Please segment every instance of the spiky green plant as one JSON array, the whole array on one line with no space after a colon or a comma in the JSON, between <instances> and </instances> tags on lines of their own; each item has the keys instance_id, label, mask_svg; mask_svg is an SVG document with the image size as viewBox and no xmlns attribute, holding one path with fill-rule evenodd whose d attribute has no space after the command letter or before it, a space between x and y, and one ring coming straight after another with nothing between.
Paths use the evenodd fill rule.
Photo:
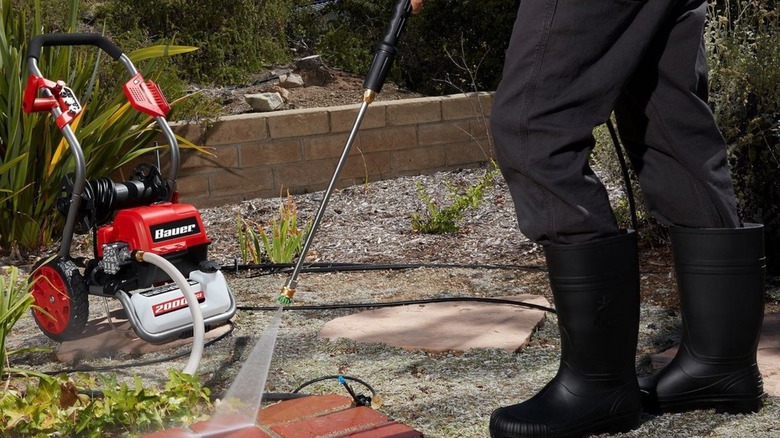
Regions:
<instances>
[{"instance_id":1,"label":"spiky green plant","mask_svg":"<svg viewBox=\"0 0 780 438\"><path fill-rule=\"evenodd\" d=\"M34 300L30 292L28 283L19 277L19 270L15 267L10 267L7 274L4 272L0 274L0 381L4 381L5 368L8 353L6 349L6 340L9 333L18 320L28 311L33 304Z\"/></svg>"},{"instance_id":2,"label":"spiky green plant","mask_svg":"<svg viewBox=\"0 0 780 438\"><path fill-rule=\"evenodd\" d=\"M62 135L47 113L25 114L22 110L22 98L28 75L26 52L29 41L42 27L40 0L34 0L32 18L10 0L0 0L0 163L6 170L0 174L0 246L7 248L16 245L28 250L49 244L58 231L63 218L54 210L63 176L73 171L67 144L62 139ZM57 47L44 49L39 59L39 65L45 77L54 80L64 80L77 94L85 109L72 125L84 150L88 178L109 175L123 165L151 150L148 144L157 131L153 119L132 109L122 93L120 84L106 84L105 78L120 77L118 72L104 76L99 74L106 66L103 57L96 48ZM128 54L133 63L144 63L138 67L146 78L154 80L161 74L164 66L160 60L168 56L193 51L194 47L159 45L138 50ZM70 0L69 27L74 30L78 23L79 0ZM181 138L183 146L195 146ZM115 62L111 67L122 69Z\"/></svg>"},{"instance_id":3,"label":"spiky green plant","mask_svg":"<svg viewBox=\"0 0 780 438\"><path fill-rule=\"evenodd\" d=\"M239 249L243 263L253 262L258 264L264 260L273 263L290 263L301 253L304 242L311 228L311 223L307 223L303 230L298 227L298 220L297 207L288 192L286 199L280 202L278 216L272 218L268 225L268 230L261 226L251 224L239 215L237 217Z\"/></svg>"},{"instance_id":4,"label":"spiky green plant","mask_svg":"<svg viewBox=\"0 0 780 438\"><path fill-rule=\"evenodd\" d=\"M264 228L259 229L262 242L268 259L273 263L289 263L297 256L301 254L304 240L310 229L310 225L306 225L305 230L298 229L298 220L297 207L288 192L286 201L280 202L279 213L278 218L271 219L270 228L270 232L266 232Z\"/></svg>"}]
</instances>

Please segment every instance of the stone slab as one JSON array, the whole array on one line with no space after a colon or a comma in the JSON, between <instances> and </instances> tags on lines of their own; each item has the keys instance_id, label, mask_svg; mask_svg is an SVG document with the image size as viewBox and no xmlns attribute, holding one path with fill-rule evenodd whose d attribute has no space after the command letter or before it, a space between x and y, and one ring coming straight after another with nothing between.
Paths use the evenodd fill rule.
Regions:
<instances>
[{"instance_id":1,"label":"stone slab","mask_svg":"<svg viewBox=\"0 0 780 438\"><path fill-rule=\"evenodd\" d=\"M765 392L772 396L780 396L780 314L769 314L764 317L762 333L759 343L757 357L759 369L763 378ZM659 369L663 367L671 361L677 351L677 345L661 353L651 356L651 362L654 368Z\"/></svg>"},{"instance_id":2,"label":"stone slab","mask_svg":"<svg viewBox=\"0 0 780 438\"><path fill-rule=\"evenodd\" d=\"M523 349L534 330L545 318L545 312L512 305L499 305L491 303L469 302L446 302L369 310L329 321L320 331L319 337L332 339L347 338L363 343L381 343L409 350L417 349L434 352L451 351L464 351L474 348L497 348L513 352ZM544 297L526 294L498 298L544 306L550 306Z\"/></svg>"},{"instance_id":3,"label":"stone slab","mask_svg":"<svg viewBox=\"0 0 780 438\"><path fill-rule=\"evenodd\" d=\"M165 343L153 344L139 338L131 328L129 321L122 319L124 314L122 309L111 311L111 321L105 316L90 320L87 324L83 337L61 343L56 353L57 360L64 363L74 363L84 358L110 358L119 355L126 355L132 357L141 357L146 354L173 349L192 344L192 338L178 339ZM205 341L218 337L226 333L231 329L232 323L228 323L206 332ZM110 326L112 321L114 326Z\"/></svg>"}]
</instances>

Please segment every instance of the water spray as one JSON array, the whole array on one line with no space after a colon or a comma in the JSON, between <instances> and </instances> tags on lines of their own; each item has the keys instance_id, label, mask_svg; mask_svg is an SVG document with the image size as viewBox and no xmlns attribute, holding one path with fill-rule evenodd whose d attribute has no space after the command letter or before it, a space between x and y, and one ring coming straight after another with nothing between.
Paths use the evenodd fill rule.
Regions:
<instances>
[{"instance_id":1,"label":"water spray","mask_svg":"<svg viewBox=\"0 0 780 438\"><path fill-rule=\"evenodd\" d=\"M394 7L390 22L380 43L375 47L375 51L371 66L364 82L364 92L363 99L354 124L345 145L334 172L317 212L311 228L304 243L301 254L296 263L291 275L283 287L280 295L276 300L283 305L287 305L292 302L298 283L298 278L317 230L324 215L326 208L348 156L368 107L380 92L390 70L397 51L397 44L407 19L412 13L411 0L399 0Z\"/></svg>"}]
</instances>

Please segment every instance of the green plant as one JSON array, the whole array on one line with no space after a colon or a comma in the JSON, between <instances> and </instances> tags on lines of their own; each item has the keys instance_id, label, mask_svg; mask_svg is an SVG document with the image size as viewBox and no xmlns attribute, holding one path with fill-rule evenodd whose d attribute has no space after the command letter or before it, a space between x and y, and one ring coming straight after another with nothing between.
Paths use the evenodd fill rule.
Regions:
<instances>
[{"instance_id":1,"label":"green plant","mask_svg":"<svg viewBox=\"0 0 780 438\"><path fill-rule=\"evenodd\" d=\"M39 0L27 5L34 13L30 18L24 9L16 9L12 0L0 0L0 104L0 166L6 169L0 176L0 247L18 246L30 250L49 244L63 220L54 207L60 194L62 178L74 168L68 159L67 143L47 113L25 114L22 110L22 96L28 74L26 50L33 29L37 32L43 27ZM80 97L84 110L71 126L84 149L88 177L109 175L123 165L151 150L147 145L158 132L153 119L131 109L118 84L108 83L97 73L104 57L94 48L57 47L45 49L38 60L44 76L53 80L65 80ZM147 79L156 80L162 70L159 60L167 56L194 51L192 47L161 45L137 50L127 54L134 63L143 63L141 70ZM79 0L70 0L69 29L76 29ZM184 146L195 146L180 138ZM178 106L179 99L172 101L172 106Z\"/></svg>"},{"instance_id":2,"label":"green plant","mask_svg":"<svg viewBox=\"0 0 780 438\"><path fill-rule=\"evenodd\" d=\"M3 381L8 356L15 352L8 352L6 348L6 339L11 330L19 319L33 306L34 298L30 292L28 283L23 279L19 279L19 272L18 268L11 266L7 272L0 273L0 381Z\"/></svg>"},{"instance_id":3,"label":"green plant","mask_svg":"<svg viewBox=\"0 0 780 438\"><path fill-rule=\"evenodd\" d=\"M478 207L483 200L485 190L493 184L498 172L498 168L494 165L491 169L487 170L484 176L475 184L467 188L463 191L451 182L447 184L453 202L446 206L440 206L438 201L428 194L420 184L416 185L418 196L426 206L427 210L425 214L414 213L411 219L413 231L430 234L445 234L458 232L460 228L459 224L462 219L464 212L468 209Z\"/></svg>"},{"instance_id":4,"label":"green plant","mask_svg":"<svg viewBox=\"0 0 780 438\"><path fill-rule=\"evenodd\" d=\"M13 437L77 436L82 437L115 437L141 434L172 426L186 425L202 419L212 410L208 389L201 386L197 377L173 370L169 374L169 380L163 389L144 385L140 378L135 377L132 384L118 382L114 376L103 377L99 381L91 376L82 374L75 378L43 376L29 382L24 389L10 388L0 399L0 426L4 436ZM96 388L99 384L103 387L98 396L87 396L79 388Z\"/></svg>"},{"instance_id":5,"label":"green plant","mask_svg":"<svg viewBox=\"0 0 780 438\"><path fill-rule=\"evenodd\" d=\"M297 207L288 192L286 200L280 202L279 215L271 220L268 233L263 227L251 225L239 215L237 219L238 225L238 234L239 246L243 263L247 263L251 259L255 264L262 261L260 242L264 251L266 261L273 263L289 263L301 253L304 241L310 230L311 224L306 224L305 230L301 230L298 226Z\"/></svg>"},{"instance_id":6,"label":"green plant","mask_svg":"<svg viewBox=\"0 0 780 438\"><path fill-rule=\"evenodd\" d=\"M711 4L706 32L710 73L711 106L728 145L729 157L742 220L765 223L769 272L780 273L780 183L780 118L780 54L780 13L775 2L754 0L726 1Z\"/></svg>"},{"instance_id":7,"label":"green plant","mask_svg":"<svg viewBox=\"0 0 780 438\"><path fill-rule=\"evenodd\" d=\"M289 60L291 56L287 46L286 31L287 21L293 0L226 0L136 0L129 2L122 0L108 0L98 10L98 17L105 20L114 37L128 47L137 47L176 36L183 44L196 46L202 49L175 63L181 73L187 80L205 83L221 83L243 81L267 64Z\"/></svg>"}]
</instances>

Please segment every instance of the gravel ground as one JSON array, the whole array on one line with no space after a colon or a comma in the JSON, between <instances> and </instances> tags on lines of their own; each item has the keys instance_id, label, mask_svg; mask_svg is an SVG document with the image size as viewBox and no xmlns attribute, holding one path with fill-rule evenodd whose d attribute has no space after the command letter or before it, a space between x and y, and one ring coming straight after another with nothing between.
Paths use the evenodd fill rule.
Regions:
<instances>
[{"instance_id":1,"label":"gravel ground","mask_svg":"<svg viewBox=\"0 0 780 438\"><path fill-rule=\"evenodd\" d=\"M449 185L471 185L484 175L484 168L378 182L337 191L313 245L317 260L326 262L452 264L467 265L459 268L422 267L414 269L352 272L304 273L300 278L295 304L358 303L455 296L498 296L525 292L549 296L540 250L516 230L513 208L502 180L486 191L484 205L468 213L459 234L439 236L413 234L410 230L410 216L425 209L417 194L418 183L443 202ZM514 403L532 396L554 375L558 367L559 343L555 316L551 314L521 354L492 349L433 354L343 340L333 341L317 338L318 331L328 320L357 311L355 310L290 311L284 313L268 379L267 392L289 392L308 381L325 375L343 374L367 381L378 393L382 401L379 410L433 438L486 436L490 412L497 406ZM637 367L641 375L651 373L648 354L662 351L676 341L679 321L668 253L664 248L644 248L642 258L643 299ZM718 415L708 411L644 418L640 428L621 437L761 437L780 436L780 399L771 396L762 410L756 415ZM225 391L272 318L272 311L238 311L231 335L207 347L199 372L202 381L218 395ZM201 211L213 240L212 257L225 267L231 265L238 253L235 241L236 214L261 223L270 219L278 208L279 200L257 199L229 206ZM227 273L240 306L271 306L289 274L258 271ZM155 358L159 363L112 370L125 378L136 374L151 384L163 385L169 368L183 368L187 358L168 359L175 351L141 357L94 358L76 365L117 367ZM12 333L8 348L33 345L57 347L37 330L29 316ZM53 361L53 354L38 354L17 358L13 365L53 371L69 366ZM312 217L323 193L293 196L302 219ZM335 380L308 385L302 393L346 393ZM770 290L770 309L777 311L780 291L776 279ZM514 269L488 269L485 264L517 265ZM102 314L102 304L94 301L91 308L94 316ZM354 385L357 392L369 393L359 385Z\"/></svg>"}]
</instances>

